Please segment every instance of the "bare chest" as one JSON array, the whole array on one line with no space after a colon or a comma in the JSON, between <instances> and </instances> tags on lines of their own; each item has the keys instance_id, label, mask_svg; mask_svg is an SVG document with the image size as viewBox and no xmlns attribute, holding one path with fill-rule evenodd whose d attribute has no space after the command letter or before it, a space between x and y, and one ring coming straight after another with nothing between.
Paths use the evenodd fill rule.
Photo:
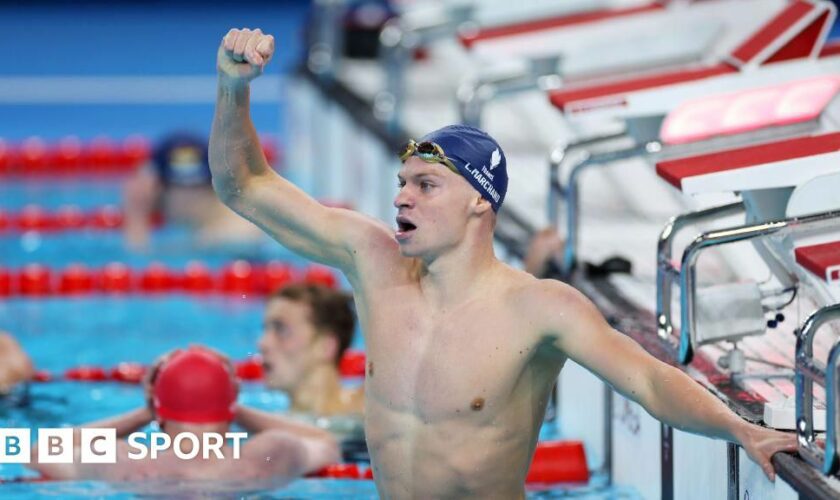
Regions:
<instances>
[{"instance_id":1,"label":"bare chest","mask_svg":"<svg viewBox=\"0 0 840 500\"><path fill-rule=\"evenodd\" d=\"M372 312L364 325L368 341L367 396L394 411L411 413L428 422L449 417L491 415L495 409L504 405L532 357L528 321L500 303L473 302L450 309L433 310L410 294L392 297L377 304L372 302Z\"/></svg>"}]
</instances>

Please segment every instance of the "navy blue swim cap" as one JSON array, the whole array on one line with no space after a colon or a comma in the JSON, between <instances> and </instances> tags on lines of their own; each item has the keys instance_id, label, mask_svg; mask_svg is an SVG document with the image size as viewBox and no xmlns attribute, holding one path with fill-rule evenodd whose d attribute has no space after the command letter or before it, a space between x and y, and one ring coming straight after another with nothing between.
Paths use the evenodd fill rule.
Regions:
<instances>
[{"instance_id":1,"label":"navy blue swim cap","mask_svg":"<svg viewBox=\"0 0 840 500\"><path fill-rule=\"evenodd\" d=\"M485 199L491 203L494 212L498 212L504 200L508 185L508 179L505 155L498 143L487 133L477 128L464 125L450 125L427 134L416 142L432 142L438 144L443 150L446 156L456 167L461 174Z\"/></svg>"},{"instance_id":2,"label":"navy blue swim cap","mask_svg":"<svg viewBox=\"0 0 840 500\"><path fill-rule=\"evenodd\" d=\"M153 158L155 168L164 186L182 186L186 187L201 186L209 186L211 182L211 174L209 165L207 140L202 137L184 133L168 135L156 147Z\"/></svg>"}]
</instances>

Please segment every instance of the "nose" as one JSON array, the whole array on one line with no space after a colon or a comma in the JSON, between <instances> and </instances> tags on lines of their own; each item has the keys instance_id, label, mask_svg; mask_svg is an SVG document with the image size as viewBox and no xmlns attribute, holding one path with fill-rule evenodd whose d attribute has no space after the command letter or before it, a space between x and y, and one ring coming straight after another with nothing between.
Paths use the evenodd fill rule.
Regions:
<instances>
[{"instance_id":1,"label":"nose","mask_svg":"<svg viewBox=\"0 0 840 500\"><path fill-rule=\"evenodd\" d=\"M403 186L399 191L396 196L394 200L394 204L395 208L412 208L414 204L414 200L412 195L411 195L407 186Z\"/></svg>"},{"instance_id":2,"label":"nose","mask_svg":"<svg viewBox=\"0 0 840 500\"><path fill-rule=\"evenodd\" d=\"M267 348L266 343L266 334L264 333L259 339L257 344L258 348L261 353L265 353Z\"/></svg>"}]
</instances>

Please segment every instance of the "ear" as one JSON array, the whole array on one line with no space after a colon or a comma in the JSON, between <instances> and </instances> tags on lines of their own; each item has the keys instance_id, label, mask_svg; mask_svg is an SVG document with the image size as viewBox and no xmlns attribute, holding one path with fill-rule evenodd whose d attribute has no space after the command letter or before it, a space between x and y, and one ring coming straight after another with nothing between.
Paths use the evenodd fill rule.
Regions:
<instances>
[{"instance_id":1,"label":"ear","mask_svg":"<svg viewBox=\"0 0 840 500\"><path fill-rule=\"evenodd\" d=\"M338 352L339 344L337 336L331 332L327 331L320 333L317 338L316 345L317 352L320 359L333 363Z\"/></svg>"},{"instance_id":2,"label":"ear","mask_svg":"<svg viewBox=\"0 0 840 500\"><path fill-rule=\"evenodd\" d=\"M473 212L480 216L489 211L492 211L492 206L489 201L480 195L479 195L474 199L473 208Z\"/></svg>"}]
</instances>

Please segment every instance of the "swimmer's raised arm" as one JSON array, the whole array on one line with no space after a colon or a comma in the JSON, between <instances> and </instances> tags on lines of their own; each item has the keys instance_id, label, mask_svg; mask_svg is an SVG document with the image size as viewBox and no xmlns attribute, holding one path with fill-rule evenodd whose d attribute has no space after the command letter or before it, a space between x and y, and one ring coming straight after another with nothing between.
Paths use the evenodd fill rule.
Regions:
<instances>
[{"instance_id":1,"label":"swimmer's raised arm","mask_svg":"<svg viewBox=\"0 0 840 500\"><path fill-rule=\"evenodd\" d=\"M796 451L796 436L756 426L739 417L714 395L680 370L653 357L627 336L613 329L593 304L582 294L573 288L558 282L540 281L534 313L544 321L540 327L556 349L602 378L621 394L643 406L654 417L673 427L684 431L739 443L772 481L775 475L770 459L778 451Z\"/></svg>"},{"instance_id":2,"label":"swimmer's raised arm","mask_svg":"<svg viewBox=\"0 0 840 500\"><path fill-rule=\"evenodd\" d=\"M249 112L249 82L261 74L274 53L274 38L257 30L230 30L224 38L218 50L217 61L219 80L216 112L211 133L209 154L214 188L223 202L244 217L255 223L282 244L308 258L349 271L355 264L354 260L370 246L372 241L386 241L392 239L386 227L360 214L346 210L325 207L273 171L264 158ZM371 237L375 235L384 236L388 239Z\"/></svg>"}]
</instances>

